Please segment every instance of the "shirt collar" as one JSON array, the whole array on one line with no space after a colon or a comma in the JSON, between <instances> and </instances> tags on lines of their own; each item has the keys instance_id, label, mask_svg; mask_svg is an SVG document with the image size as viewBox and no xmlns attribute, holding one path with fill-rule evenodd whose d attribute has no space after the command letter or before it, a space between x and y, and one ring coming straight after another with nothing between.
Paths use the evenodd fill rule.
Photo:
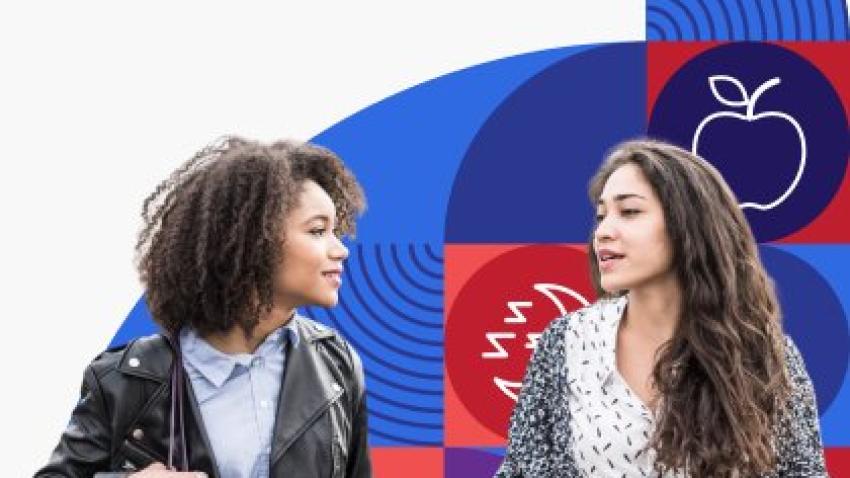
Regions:
<instances>
[{"instance_id":1,"label":"shirt collar","mask_svg":"<svg viewBox=\"0 0 850 478\"><path fill-rule=\"evenodd\" d=\"M300 340L295 323L298 316L294 316L285 325L273 330L259 346L253 354L226 354L213 347L191 327L185 327L180 333L181 350L185 360L189 361L196 370L207 380L217 388L221 387L232 374L237 365L248 366L255 357L267 357L276 353L282 353L287 344L297 348Z\"/></svg>"},{"instance_id":2,"label":"shirt collar","mask_svg":"<svg viewBox=\"0 0 850 478\"><path fill-rule=\"evenodd\" d=\"M600 312L598 329L594 327L595 337L602 354L601 366L597 373L589 374L598 380L598 386L601 387L609 380L616 369L616 350L617 332L624 312L628 303L627 295L615 298L602 300L600 304L601 308Z\"/></svg>"}]
</instances>

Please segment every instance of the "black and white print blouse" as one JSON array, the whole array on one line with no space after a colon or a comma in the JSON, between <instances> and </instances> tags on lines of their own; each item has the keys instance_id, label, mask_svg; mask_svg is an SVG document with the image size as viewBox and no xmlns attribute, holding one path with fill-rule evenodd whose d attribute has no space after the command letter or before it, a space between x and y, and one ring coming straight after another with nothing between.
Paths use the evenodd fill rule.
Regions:
<instances>
[{"instance_id":1,"label":"black and white print blouse","mask_svg":"<svg viewBox=\"0 0 850 478\"><path fill-rule=\"evenodd\" d=\"M615 366L616 332L628 299L623 298L603 300L552 322L541 337L527 370L522 390L512 417L505 459L496 474L495 478L660 477L653 469L654 452L646 446L654 426L654 417L621 377ZM763 478L794 477L826 477L817 411L812 385L799 352L791 339L786 338L786 362L793 390L787 406L791 407L779 425L777 436L777 466L773 473ZM689 476L683 471L664 473L663 478Z\"/></svg>"}]
</instances>

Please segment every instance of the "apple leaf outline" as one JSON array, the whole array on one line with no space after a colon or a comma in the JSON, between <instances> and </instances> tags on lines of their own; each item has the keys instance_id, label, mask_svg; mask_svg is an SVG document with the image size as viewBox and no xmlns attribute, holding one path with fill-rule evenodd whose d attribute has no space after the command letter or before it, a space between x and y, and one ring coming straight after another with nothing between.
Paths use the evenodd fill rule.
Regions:
<instances>
[{"instance_id":1,"label":"apple leaf outline","mask_svg":"<svg viewBox=\"0 0 850 478\"><path fill-rule=\"evenodd\" d=\"M728 75L713 75L709 77L709 85L713 95L719 102L727 106L735 107L748 106L750 99L743 84L736 78ZM718 89L718 85L722 83L729 83L735 86L742 96L740 100L729 99L723 96Z\"/></svg>"}]
</instances>

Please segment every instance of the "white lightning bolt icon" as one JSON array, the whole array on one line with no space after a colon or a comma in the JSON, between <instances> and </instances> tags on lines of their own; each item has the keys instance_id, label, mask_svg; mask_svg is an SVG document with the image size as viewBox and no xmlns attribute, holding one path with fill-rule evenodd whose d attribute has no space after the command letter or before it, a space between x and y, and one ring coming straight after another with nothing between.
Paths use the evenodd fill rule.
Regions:
<instances>
[{"instance_id":1,"label":"white lightning bolt icon","mask_svg":"<svg viewBox=\"0 0 850 478\"><path fill-rule=\"evenodd\" d=\"M493 351L486 352L482 352L481 356L485 359L499 359L508 358L509 354L499 340L504 339L514 339L517 335L512 332L487 332L485 335L488 341L493 345L494 349Z\"/></svg>"},{"instance_id":2,"label":"white lightning bolt icon","mask_svg":"<svg viewBox=\"0 0 850 478\"><path fill-rule=\"evenodd\" d=\"M533 303L529 301L508 301L507 306L514 314L514 316L504 318L504 323L525 323L528 321L524 315L520 310L520 308L528 308L532 307Z\"/></svg>"}]
</instances>

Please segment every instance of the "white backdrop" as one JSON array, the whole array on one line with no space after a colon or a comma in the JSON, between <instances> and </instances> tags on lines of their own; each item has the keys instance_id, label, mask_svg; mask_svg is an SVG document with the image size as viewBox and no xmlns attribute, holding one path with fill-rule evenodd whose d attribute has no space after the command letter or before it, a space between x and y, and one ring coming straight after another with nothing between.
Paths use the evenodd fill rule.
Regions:
<instances>
[{"instance_id":1,"label":"white backdrop","mask_svg":"<svg viewBox=\"0 0 850 478\"><path fill-rule=\"evenodd\" d=\"M29 476L50 454L75 402L83 368L106 345L141 293L132 264L132 252L141 202L158 181L199 148L220 134L236 133L264 140L285 137L307 139L355 112L398 91L443 74L505 56L568 45L644 39L644 2L632 0L598 0L591 2L556 1L531 3L491 2L302 2L298 5L192 2L143 2L131 6L117 2L31 2L0 6L0 218L0 307L5 331L2 341L2 385L0 449L5 462L1 476Z\"/></svg>"}]
</instances>

